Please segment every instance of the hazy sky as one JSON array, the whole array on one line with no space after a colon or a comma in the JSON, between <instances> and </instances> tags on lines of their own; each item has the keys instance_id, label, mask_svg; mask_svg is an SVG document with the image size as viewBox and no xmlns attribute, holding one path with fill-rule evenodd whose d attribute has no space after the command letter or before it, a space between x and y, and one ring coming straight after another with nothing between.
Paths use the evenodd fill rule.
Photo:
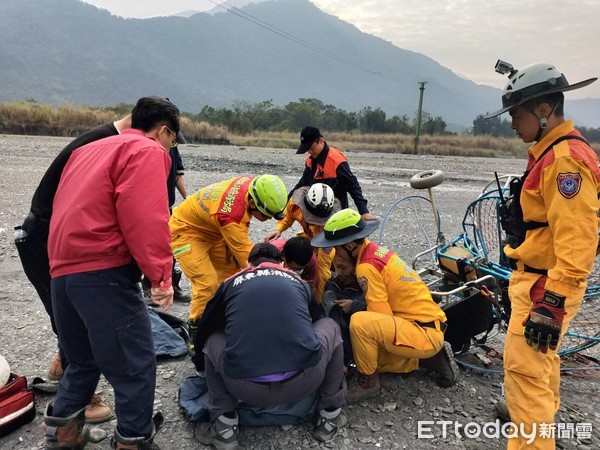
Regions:
<instances>
[{"instance_id":1,"label":"hazy sky","mask_svg":"<svg viewBox=\"0 0 600 450\"><path fill-rule=\"evenodd\" d=\"M389 41L399 47L426 55L458 74L481 84L502 88L507 78L494 72L493 68L498 57L518 68L537 62L549 62L566 75L570 83L600 75L600 55L598 49L600 42L600 0L310 0L320 9L356 26L361 30ZM120 16L143 18L171 14L186 10L209 10L221 0L147 0L143 1L105 0L83 0ZM588 87L568 93L567 98L600 98L600 80ZM324 47L323 43L315 42L317 46Z\"/></svg>"}]
</instances>

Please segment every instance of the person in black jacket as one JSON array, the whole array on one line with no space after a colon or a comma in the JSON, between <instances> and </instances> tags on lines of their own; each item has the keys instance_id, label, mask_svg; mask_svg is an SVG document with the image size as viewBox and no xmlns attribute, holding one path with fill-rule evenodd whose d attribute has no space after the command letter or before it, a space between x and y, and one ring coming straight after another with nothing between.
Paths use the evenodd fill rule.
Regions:
<instances>
[{"instance_id":1,"label":"person in black jacket","mask_svg":"<svg viewBox=\"0 0 600 450\"><path fill-rule=\"evenodd\" d=\"M300 137L301 143L296 154L309 153L302 176L296 185L289 193L290 198L294 191L303 186L310 186L317 182L327 184L333 189L335 197L341 202L341 209L349 208L348 193L352 198L358 211L364 220L374 220L375 216L370 213L367 207L367 201L363 196L361 187L357 179L351 170L346 157L340 150L330 147L324 139L319 129L312 126L307 126L302 129Z\"/></svg>"},{"instance_id":2,"label":"person in black jacket","mask_svg":"<svg viewBox=\"0 0 600 450\"><path fill-rule=\"evenodd\" d=\"M171 212L176 201L176 190L180 193L181 197L185 200L188 195L186 185L184 179L184 171L183 160L178 148L178 144L184 144L188 143L180 130L177 134L176 141L173 146L169 149L169 154L172 164L167 180L167 189L169 201L169 208ZM172 279L172 283L174 291L174 301L179 302L191 302L191 295L184 292L180 286L180 282L182 277L182 271L178 268L174 259L173 264ZM151 286L145 275L142 279L142 287L144 296L149 299L151 298Z\"/></svg>"},{"instance_id":3,"label":"person in black jacket","mask_svg":"<svg viewBox=\"0 0 600 450\"><path fill-rule=\"evenodd\" d=\"M366 300L362 290L354 273L354 265L347 255L342 252L338 252L335 256L333 262L335 270L335 275L325 285L322 303L326 315L334 320L339 326L342 334L344 350L344 363L347 368L353 361L353 357L350 332L349 326L352 314L356 312L366 310Z\"/></svg>"},{"instance_id":4,"label":"person in black jacket","mask_svg":"<svg viewBox=\"0 0 600 450\"><path fill-rule=\"evenodd\" d=\"M343 347L339 327L330 318L314 319L320 316L319 309L310 307L314 300L309 286L293 272L283 267L280 252L270 243L259 243L254 246L248 257L249 266L224 282L209 302L199 322L195 348L204 348L204 356L198 351L193 359L197 369L205 368L208 388L208 408L211 422L198 424L196 431L196 438L204 444L223 448L237 445L238 417L236 410L239 400L254 406L267 406L294 402L319 392L320 396L317 406L319 417L313 436L322 442L332 438L337 429L346 425L347 420L342 411L346 395L346 383L343 371Z\"/></svg>"}]
</instances>

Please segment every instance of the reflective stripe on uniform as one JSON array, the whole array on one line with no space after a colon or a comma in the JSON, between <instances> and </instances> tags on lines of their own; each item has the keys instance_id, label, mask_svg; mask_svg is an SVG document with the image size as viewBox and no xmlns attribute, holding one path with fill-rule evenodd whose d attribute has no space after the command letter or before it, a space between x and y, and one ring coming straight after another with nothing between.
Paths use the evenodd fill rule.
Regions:
<instances>
[{"instance_id":1,"label":"reflective stripe on uniform","mask_svg":"<svg viewBox=\"0 0 600 450\"><path fill-rule=\"evenodd\" d=\"M190 244L174 249L173 250L173 254L176 259L183 254L187 253L187 252L191 251L191 244Z\"/></svg>"}]
</instances>

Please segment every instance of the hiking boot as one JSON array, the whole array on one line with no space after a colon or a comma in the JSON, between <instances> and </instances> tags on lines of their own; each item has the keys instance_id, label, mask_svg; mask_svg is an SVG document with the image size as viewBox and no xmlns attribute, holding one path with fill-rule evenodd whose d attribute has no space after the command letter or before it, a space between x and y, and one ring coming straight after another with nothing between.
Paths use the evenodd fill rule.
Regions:
<instances>
[{"instance_id":1,"label":"hiking boot","mask_svg":"<svg viewBox=\"0 0 600 450\"><path fill-rule=\"evenodd\" d=\"M355 382L347 389L347 403L349 404L356 403L373 397L379 394L381 389L379 374L376 372L370 375L365 375L359 372Z\"/></svg>"},{"instance_id":2,"label":"hiking boot","mask_svg":"<svg viewBox=\"0 0 600 450\"><path fill-rule=\"evenodd\" d=\"M185 294L179 285L182 276L182 272L178 270L174 270L172 273L172 284L174 292L174 298L173 296L175 302L183 302L187 303L191 301L191 295Z\"/></svg>"},{"instance_id":3,"label":"hiking boot","mask_svg":"<svg viewBox=\"0 0 600 450\"><path fill-rule=\"evenodd\" d=\"M63 374L63 370L62 365L60 354L56 352L50 366L49 367L47 377L49 381L57 382L61 380Z\"/></svg>"},{"instance_id":4,"label":"hiking boot","mask_svg":"<svg viewBox=\"0 0 600 450\"><path fill-rule=\"evenodd\" d=\"M160 428L164 422L164 417L162 412L158 412L152 417L153 426L151 434L149 438L141 437L125 437L121 435L117 428L115 428L114 434L111 438L110 444L112 449L125 450L161 450L159 446L153 442L156 433Z\"/></svg>"},{"instance_id":5,"label":"hiking boot","mask_svg":"<svg viewBox=\"0 0 600 450\"><path fill-rule=\"evenodd\" d=\"M191 301L191 295L187 294L182 291L181 287L177 285L176 287L174 284L173 288L174 292L174 296L173 298L175 302L188 303Z\"/></svg>"},{"instance_id":6,"label":"hiking boot","mask_svg":"<svg viewBox=\"0 0 600 450\"><path fill-rule=\"evenodd\" d=\"M195 432L196 439L203 444L207 445L211 445L218 449L229 450L239 449L238 438L239 431L238 426L239 419L236 411L233 418L225 415L221 415L212 422L204 422L198 423Z\"/></svg>"},{"instance_id":7,"label":"hiking boot","mask_svg":"<svg viewBox=\"0 0 600 450\"><path fill-rule=\"evenodd\" d=\"M509 412L507 404L505 399L503 398L502 398L495 403L495 409L499 418L503 421L506 422L511 422L510 412Z\"/></svg>"},{"instance_id":8,"label":"hiking boot","mask_svg":"<svg viewBox=\"0 0 600 450\"><path fill-rule=\"evenodd\" d=\"M333 411L321 410L319 412L319 416L315 430L313 432L313 436L316 440L324 442L332 439L340 428L342 428L346 426L348 422L346 417L342 412L341 408L338 408Z\"/></svg>"},{"instance_id":9,"label":"hiking boot","mask_svg":"<svg viewBox=\"0 0 600 450\"><path fill-rule=\"evenodd\" d=\"M108 421L112 416L112 410L108 407L100 396L96 394L94 394L89 404L85 408L85 419L86 423L96 424Z\"/></svg>"},{"instance_id":10,"label":"hiking boot","mask_svg":"<svg viewBox=\"0 0 600 450\"><path fill-rule=\"evenodd\" d=\"M53 408L52 404L48 404L44 413L45 443L44 449L83 449L88 441L89 435L89 431L85 425L85 409L80 410L70 416L64 418L60 417L53 417Z\"/></svg>"},{"instance_id":11,"label":"hiking boot","mask_svg":"<svg viewBox=\"0 0 600 450\"><path fill-rule=\"evenodd\" d=\"M442 348L437 354L432 357L425 359L419 361L420 366L434 371L436 375L436 383L442 387L449 387L455 384L458 377L459 369L453 358L453 352L449 343L444 341Z\"/></svg>"},{"instance_id":12,"label":"hiking boot","mask_svg":"<svg viewBox=\"0 0 600 450\"><path fill-rule=\"evenodd\" d=\"M128 450L161 450L159 446L153 442L154 436L154 432L150 438L139 437L131 438L121 436L117 428L116 430L115 428L114 435L111 439L111 449Z\"/></svg>"}]
</instances>

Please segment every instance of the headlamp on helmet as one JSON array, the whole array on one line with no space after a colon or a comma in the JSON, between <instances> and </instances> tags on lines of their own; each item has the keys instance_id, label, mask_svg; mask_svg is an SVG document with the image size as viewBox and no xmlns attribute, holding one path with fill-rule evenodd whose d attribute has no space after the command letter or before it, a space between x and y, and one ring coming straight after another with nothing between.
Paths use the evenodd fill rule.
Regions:
<instances>
[{"instance_id":1,"label":"headlamp on helmet","mask_svg":"<svg viewBox=\"0 0 600 450\"><path fill-rule=\"evenodd\" d=\"M482 116L487 119L495 117L514 108L521 105L531 99L559 92L564 92L580 88L588 85L597 80L597 78L592 78L573 84L569 84L564 74L563 74L552 65L548 63L538 63L532 64L520 70L516 70L512 65L502 60L498 60L495 67L496 72L503 74L508 74L509 79L503 90L502 97L502 108L492 113Z\"/></svg>"}]
</instances>

